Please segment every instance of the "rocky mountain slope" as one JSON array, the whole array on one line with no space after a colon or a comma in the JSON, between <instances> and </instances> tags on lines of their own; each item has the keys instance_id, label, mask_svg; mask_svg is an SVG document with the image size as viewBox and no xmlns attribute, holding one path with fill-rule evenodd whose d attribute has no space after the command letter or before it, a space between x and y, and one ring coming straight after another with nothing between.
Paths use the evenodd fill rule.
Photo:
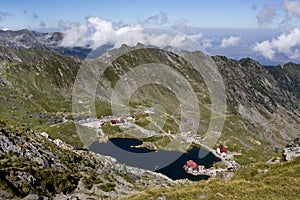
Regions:
<instances>
[{"instance_id":1,"label":"rocky mountain slope","mask_svg":"<svg viewBox=\"0 0 300 200\"><path fill-rule=\"evenodd\" d=\"M91 52L91 49L87 47L83 48L81 47L65 48L59 45L61 42L63 38L63 34L59 32L47 33L43 33L27 30L29 29L21 29L23 30L13 31L8 30L6 31L0 30L0 44L6 46L17 48L27 48L25 49L34 48L40 48L49 50L57 52L63 55L70 55L79 57L84 58Z\"/></svg>"},{"instance_id":2,"label":"rocky mountain slope","mask_svg":"<svg viewBox=\"0 0 300 200\"><path fill-rule=\"evenodd\" d=\"M9 199L15 197L24 197L37 198L39 195L41 198L52 197L59 199L64 199L77 197L80 199L98 199L111 197L115 198L126 195L149 188L160 186L171 186L177 183L162 175L145 170L126 166L123 164L117 163L115 159L103 156L84 150L76 150L71 146L59 140L55 140L48 138L46 134L41 134L33 131L25 125L17 123L13 121L1 118L0 121L0 180L0 199Z\"/></svg>"},{"instance_id":3,"label":"rocky mountain slope","mask_svg":"<svg viewBox=\"0 0 300 200\"><path fill-rule=\"evenodd\" d=\"M234 151L242 152L241 161L246 163L259 160L265 156L257 152L265 152L266 157L271 154L274 149L282 147L299 134L299 86L299 65L290 63L282 66L263 66L251 59L244 59L237 61L216 55L213 59L218 67L224 81L226 89L227 109L227 117L220 143L225 143ZM83 60L77 57L66 56L56 51L57 45L63 36L59 33L50 34L33 32L25 30L14 32L5 30L0 33L1 48L0 55L1 99L2 106L1 115L24 121L37 129L55 132L48 126L61 122L72 119L71 106L71 95L73 84L79 68ZM114 61L111 66L104 73L99 84L103 86L113 87L122 75L135 67L145 63L154 62L170 66L182 74L191 84L198 97L200 110L202 114L200 118L201 128L198 133L205 133L208 127L210 112L210 101L207 88L201 77L191 68L185 60L166 50L159 50L155 48L144 48L135 51L129 47L124 46L121 48L128 48L129 52ZM149 105L153 103L160 103L172 115L178 114L178 103L171 92L160 86L152 84L139 89L131 99L133 104ZM104 95L99 93L96 108L98 116L111 113L107 99ZM76 139L76 131L69 130L69 135L63 139L76 146L82 147L78 138ZM70 135L74 138L73 142L68 140ZM63 124L59 129L64 129ZM71 124L66 125L70 128Z\"/></svg>"},{"instance_id":4,"label":"rocky mountain slope","mask_svg":"<svg viewBox=\"0 0 300 200\"><path fill-rule=\"evenodd\" d=\"M32 192L42 196L65 195L72 192L76 195L82 193L96 194L115 197L156 185L164 185L173 184L168 179L140 169L130 168L116 163L113 159L79 150L62 148L53 143L55 139L60 139L76 148L82 148L83 144L76 132L72 112L72 90L76 76L84 58L91 49L85 48L66 48L57 46L63 37L61 33L39 33L26 30L19 31L0 31L0 116L14 121L1 120L0 150L1 154L1 189L3 198L15 196L23 197ZM280 66L263 66L251 59L232 60L222 56L211 57L216 64L225 84L227 107L225 125L216 147L222 144L227 146L229 150L237 154L236 158L239 163L244 164L265 160L274 154L274 150L280 149L299 135L300 125L299 92L300 68L298 64L290 63ZM99 86L106 88L113 88L122 76L136 67L148 63L158 63L170 66L190 83L198 98L200 111L200 127L198 131L201 137L208 129L211 113L211 101L207 87L201 77L189 64L186 60L166 49L144 48L139 44L141 48L137 49L123 45L129 51L112 62L100 78ZM148 107L159 104L161 109L174 118L168 118L167 130L175 130L180 128L176 124L176 118L180 113L180 105L175 96L170 90L155 84L148 84L136 91L130 100L131 110L136 110L140 106ZM110 94L97 89L95 108L97 117L112 114L109 99ZM54 140L46 139L37 132L47 132ZM148 116L142 116L144 121L138 121L140 125L144 125ZM200 57L204 55L199 52L191 52ZM111 174L118 178L111 180ZM15 121L25 125L15 125ZM123 131L121 135L126 135Z\"/></svg>"},{"instance_id":5,"label":"rocky mountain slope","mask_svg":"<svg viewBox=\"0 0 300 200\"><path fill-rule=\"evenodd\" d=\"M297 84L298 86L300 67L296 64L287 64L283 66L262 66L255 61L248 58L237 61L220 56L214 56L213 58L223 79L225 85L227 105L227 114L225 123L221 137L217 146L225 144L233 151L242 153L241 157L237 157L241 163L248 163L264 159L273 154L276 149L280 149L287 143L299 136L300 124L299 95ZM112 62L112 67L105 71L101 82L110 85L102 87L109 87L113 88L120 78L134 67L153 62L170 66L182 74L191 84L199 100L200 113L201 113L200 121L201 127L198 131L201 135L207 131L211 109L211 101L208 90L203 80L196 71L189 66L188 62L175 54L166 50L159 50L155 48L145 48L137 50L130 47L124 46L121 48L128 48L130 51ZM152 84L139 88L131 98L131 102L136 105L144 105L159 104L171 115L178 116L180 112L178 101L174 98L174 94L160 86ZM198 52L194 52L200 57L203 55ZM103 99L103 93L98 97ZM104 96L110 96L110 94L105 94Z\"/></svg>"},{"instance_id":6,"label":"rocky mountain slope","mask_svg":"<svg viewBox=\"0 0 300 200\"><path fill-rule=\"evenodd\" d=\"M258 138L267 141L273 148L280 147L284 144L299 136L299 120L300 115L299 111L298 76L300 69L299 65L290 63L282 66L263 66L251 59L242 59L237 61L218 56L214 58L225 80L228 104L232 107L236 116L240 116L245 124L252 133L255 133ZM256 142L249 138L248 142Z\"/></svg>"}]
</instances>

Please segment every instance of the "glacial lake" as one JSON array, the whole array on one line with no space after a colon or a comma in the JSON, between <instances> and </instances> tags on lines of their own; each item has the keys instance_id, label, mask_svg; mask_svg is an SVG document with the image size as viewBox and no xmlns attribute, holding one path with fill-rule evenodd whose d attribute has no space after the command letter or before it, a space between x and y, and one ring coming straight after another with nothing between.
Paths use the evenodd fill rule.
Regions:
<instances>
[{"instance_id":1,"label":"glacial lake","mask_svg":"<svg viewBox=\"0 0 300 200\"><path fill-rule=\"evenodd\" d=\"M145 148L137 148L133 147L143 144L141 140L128 138L112 138L106 143L100 143L96 141L91 145L89 150L99 154L114 157L118 162L123 163L127 165L137 167L154 171L161 173L169 177L174 180L186 178L193 181L197 181L209 178L206 176L194 176L186 173L182 168L186 161L192 159L197 163L203 165L207 168L212 167L214 163L220 161L213 154L201 148L195 147L185 153L178 152L174 151L168 151L160 150L156 151Z\"/></svg>"}]
</instances>

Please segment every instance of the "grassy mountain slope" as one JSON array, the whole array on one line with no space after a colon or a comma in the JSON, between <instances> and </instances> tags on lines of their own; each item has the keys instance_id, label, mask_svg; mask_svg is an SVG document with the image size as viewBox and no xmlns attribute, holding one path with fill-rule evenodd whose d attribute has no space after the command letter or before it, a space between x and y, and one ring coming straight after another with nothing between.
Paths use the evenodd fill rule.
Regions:
<instances>
[{"instance_id":1,"label":"grassy mountain slope","mask_svg":"<svg viewBox=\"0 0 300 200\"><path fill-rule=\"evenodd\" d=\"M59 138L77 148L82 148L83 144L77 134L72 115L72 89L78 71L83 61L81 58L61 55L69 49L51 47L50 43L59 42L62 36L57 33L51 36L23 30L15 34L9 32L5 33L0 31L0 146L0 177L0 198L26 197L30 192L41 196L55 196L59 199L68 197L91 198L95 199L122 196L156 186L169 186L175 183L163 177L147 171L118 164L113 159L80 150L62 148L54 144L53 140L46 139L37 132L46 131L52 139ZM283 146L299 135L300 125L299 103L300 65L291 63L281 66L263 66L250 59L233 60L220 56L214 56L213 58L224 81L226 92L227 107L225 125L216 147L222 144L227 146L229 150L242 154L235 157L240 164L247 164L265 160L275 154L274 149ZM232 180L226 181L211 179L207 182L199 182L188 186L154 189L138 194L130 198L150 199L154 197L165 196L171 199L195 199L199 198L216 199L241 199L284 198L297 199L299 184L299 159L291 162L269 166L263 163L251 164L243 167ZM100 78L99 86L112 89L124 75L138 66L149 63L159 63L169 66L185 78L190 84L199 100L200 116L199 138L203 137L208 128L211 115L211 101L207 86L201 77L185 59L167 50L148 48L138 49L124 45L129 51L112 62ZM130 99L130 113L139 109L158 105L159 114L168 116L167 122L159 132L175 132L180 128L176 121L180 119L180 103L172 91L157 84L147 84L136 90ZM111 115L110 100L111 90L104 94L98 87L95 105L97 116ZM150 118L144 114L136 114L137 124L144 127L157 128L149 126ZM163 145L171 139L164 136L159 138L152 137L144 138L145 141ZM125 132L119 133L120 129L109 126L104 131L111 137L118 135L128 136ZM85 54L90 50L71 49L66 54L78 55ZM23 35L24 40L15 40L18 35ZM199 51L192 54L203 56ZM268 169L268 173L262 173L263 169ZM50 41L44 40L48 37Z\"/></svg>"},{"instance_id":2,"label":"grassy mountain slope","mask_svg":"<svg viewBox=\"0 0 300 200\"><path fill-rule=\"evenodd\" d=\"M290 81L286 87L274 74L270 73L270 68L262 66L258 63L250 59L233 60L220 56L213 57L225 83L226 90L227 108L227 116L221 137L217 146L223 144L227 144L230 150L243 153L237 157L238 161L244 164L266 159L270 155L274 154L274 149L282 147L291 140L299 135L300 114L299 103L296 93L287 89L292 84L296 82ZM198 131L201 135L207 131L210 115L210 111L211 101L209 95L208 89L201 77L189 64L186 60L172 53L165 50L158 50L154 48L149 48L136 50L126 46L121 47L132 50L114 61L111 68L105 72L101 82L109 83L112 88L120 78L134 67L153 62L167 65L181 73L192 86L199 100L199 106L201 114L200 121L201 127ZM135 93L131 99L132 104L137 105L143 104L147 106L158 103L170 114L178 117L180 113L178 102L171 91L154 84L149 84L140 88ZM300 72L300 67L294 67L294 71ZM290 76L296 78L290 72L286 77Z\"/></svg>"},{"instance_id":3,"label":"grassy mountain slope","mask_svg":"<svg viewBox=\"0 0 300 200\"><path fill-rule=\"evenodd\" d=\"M164 197L171 200L180 199L185 199L189 200L194 199L299 199L299 184L300 174L299 170L300 164L300 158L299 158L289 162L285 162L273 165L269 165L265 163L258 163L249 165L244 167L237 173L233 179L229 180L211 179L207 181L202 181L182 187L173 187L166 189L162 188L158 189L152 189L124 198L132 200L137 199L141 200L154 199L160 197Z\"/></svg>"},{"instance_id":4,"label":"grassy mountain slope","mask_svg":"<svg viewBox=\"0 0 300 200\"><path fill-rule=\"evenodd\" d=\"M228 59L224 57L216 56L214 59L219 68L225 83L227 99L230 112L234 115L228 117L227 122L224 127L224 131L228 134L223 135L220 141L224 143L227 141L230 147L239 146L244 146L241 151L247 151L246 156L243 160L247 162L257 160L252 157L263 152L267 155L269 151L277 147L281 147L286 143L288 143L299 135L299 99L294 93L286 89L296 82L291 82L286 85L281 82L276 75L281 73L269 73L273 71L278 70L279 66L269 67L265 67L250 59L242 59L238 61ZM300 67L294 67L294 71L300 72ZM266 148L267 146L272 148Z\"/></svg>"},{"instance_id":5,"label":"grassy mountain slope","mask_svg":"<svg viewBox=\"0 0 300 200\"><path fill-rule=\"evenodd\" d=\"M0 46L0 55L1 59L0 68L0 89L1 91L0 100L2 107L0 111L1 116L12 118L18 121L24 122L34 128L44 130L50 125L62 122L72 118L71 109L71 98L72 88L81 60L73 57L62 56L56 53L40 48L30 48L28 49L21 47L17 49L5 46ZM72 144L78 147L82 147L82 143L77 140ZM68 136L77 136L75 130Z\"/></svg>"},{"instance_id":6,"label":"grassy mountain slope","mask_svg":"<svg viewBox=\"0 0 300 200\"><path fill-rule=\"evenodd\" d=\"M278 67L264 67L249 58L236 61L219 56L213 57L225 82L227 105L227 116L221 137L217 145L226 144L231 151L241 152L243 154L237 157L238 161L243 164L263 160L273 154L274 148L281 147L299 134L300 127L299 116L299 103L297 85L299 70L299 66L295 65L290 71L286 66L282 69ZM36 129L48 131L54 137L60 137L78 147L83 147L71 122L64 123L72 119L71 106L72 87L78 70L83 60L73 57L63 56L43 48L17 48L1 46L0 56L1 60L0 77L1 82L0 87L2 92L0 98L2 104L1 115L25 122ZM102 87L113 88L120 78L134 67L149 63L160 63L171 67L182 75L189 81L199 100L200 115L200 127L198 131L200 135L206 133L211 115L211 102L207 87L199 74L192 68L186 60L166 50L159 50L155 48L145 48L137 50L130 47L124 46L121 48L127 48L131 51L114 60L101 77L99 83ZM153 84L147 84L137 90L130 99L130 104L133 108L139 104L147 107L158 104L169 114L179 119L180 115L180 106L178 101L171 91L159 85ZM110 94L103 95L99 92L97 97L101 100L96 102L96 116L110 114L109 102L107 98ZM167 126L176 131L176 123L169 118ZM55 133L58 129L63 130L59 134ZM285 73L285 79L280 75ZM56 123L60 123L56 128Z\"/></svg>"}]
</instances>

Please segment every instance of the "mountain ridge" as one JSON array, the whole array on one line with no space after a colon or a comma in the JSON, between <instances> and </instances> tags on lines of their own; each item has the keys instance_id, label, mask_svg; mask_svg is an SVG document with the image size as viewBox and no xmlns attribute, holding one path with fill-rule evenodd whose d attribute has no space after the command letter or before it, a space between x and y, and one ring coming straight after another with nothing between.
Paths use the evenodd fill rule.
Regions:
<instances>
[{"instance_id":1,"label":"mountain ridge","mask_svg":"<svg viewBox=\"0 0 300 200\"><path fill-rule=\"evenodd\" d=\"M47 141L47 146L43 145L43 139L38 133L47 132L53 140L59 139L74 146L75 150L85 147L78 136L75 126L77 122L73 119L72 106L72 91L77 74L83 62L88 50L79 48L75 52L71 49L44 44L39 38L50 35L35 33L23 29L12 36L3 37L4 31L0 32L0 101L1 105L0 116L20 122L24 125L15 125L14 121L3 125L1 132L1 144L9 144L9 137L13 142L13 149L20 149L25 151L26 147L15 147L24 140L33 141L32 145L39 146L43 149L53 145ZM223 56L212 56L225 84L227 105L225 124L221 136L215 146L226 145L231 152L237 153L236 160L243 165L260 161L264 161L275 155L275 151L283 147L299 135L300 125L300 112L299 108L300 98L299 86L300 82L300 64L288 63L281 66L264 66L249 58L237 60L230 59ZM211 100L208 89L203 79L184 58L166 49L159 49L138 44L138 48L125 45L120 48L127 48L127 52L114 60L100 78L99 85L109 91L105 93L100 89L96 91L95 108L97 117L112 115L109 99L111 90L124 75L138 66L148 63L157 63L169 66L184 77L191 85L199 101L200 119L199 138L205 136L209 125L211 113ZM130 100L130 109L133 113L138 110L140 106L148 107L159 104L162 111L176 119L180 114L180 105L171 91L161 86L153 84L147 84L135 92ZM165 132L175 132L180 128L175 120L169 117L167 126L162 128ZM128 136L125 132L108 127L105 137ZM136 113L137 125L148 126L149 122L148 115ZM11 178L16 178L13 173L8 175L10 168L4 168L5 163L1 162L1 170L5 169L3 173L8 176L6 188L10 186ZM163 137L153 142L153 138L142 138L145 142L149 142L153 145L161 144ZM34 189L25 186L16 196L23 196ZM62 38L58 32L51 40L58 42ZM8 127L24 127L19 130L5 131ZM0 153L7 160L10 155L7 151ZM24 34L28 34L24 38L14 41L15 37ZM207 56L200 52L186 52L201 56ZM60 52L59 48L75 54L65 54ZM77 189L72 182L69 193ZM34 131L24 128L25 124L29 125ZM112 189L113 185L105 185L105 189ZM10 160L12 165L20 163ZM99 162L106 161L103 156ZM41 192L41 195L52 196L45 193ZM60 152L61 148L52 147ZM84 177L77 177L76 181L80 180ZM32 46L25 46L33 42ZM107 56L113 53L108 51ZM91 76L90 80L97 77ZM155 176L150 179L155 181ZM37 144L32 140L38 140ZM64 165L68 165L67 161Z\"/></svg>"},{"instance_id":2,"label":"mountain ridge","mask_svg":"<svg viewBox=\"0 0 300 200\"><path fill-rule=\"evenodd\" d=\"M60 45L63 39L63 33L59 32L53 32L49 33L45 32L41 33L41 32L32 31L27 29L22 29L17 31L5 30L7 31L0 30L0 44L5 46L17 48L21 47L26 48L38 48L50 50L58 53L62 55L66 55L75 56L81 58L85 58L90 53L92 49L88 47L77 47L67 48Z\"/></svg>"},{"instance_id":3,"label":"mountain ridge","mask_svg":"<svg viewBox=\"0 0 300 200\"><path fill-rule=\"evenodd\" d=\"M295 85L287 88L283 87L285 82L282 77L279 82L273 78L286 70L280 66L270 67L262 66L257 62L249 58L241 59L238 61L221 56L212 56L213 60L215 61L222 76L225 81L227 90L226 95L230 106L243 117L261 126L257 121L261 120L266 123L275 116L273 114L275 110L284 108L282 112L293 112L293 115L299 116L299 108L297 103L299 95L299 91ZM49 83L56 85L57 89L64 91L70 101L72 84L80 65L84 61L80 58L72 57L66 57L51 49L35 47L30 49L1 46L2 50L0 56L3 60L9 63L22 63L19 68L14 67L15 72L11 72L7 73L8 68L6 68L6 78L9 73L16 73L14 77L20 76L21 68L24 68L24 63L30 65L31 77L35 77L32 83L28 82L33 89L37 87L40 91L52 89L50 88L38 88L35 81L41 75L33 75L32 70L37 74L41 74L45 71L52 72L42 78L42 83L46 79L54 83ZM158 59L157 61L168 64L173 62L164 59L159 61L160 52L156 52L150 48L141 50L135 55L131 53L127 54L135 57L136 63L131 63L130 58L125 55L116 62L126 63L124 67L128 69L139 63L145 63L147 60L152 61L146 56L153 54L153 58ZM109 81L112 76L118 79L121 74L115 74L114 70L109 72L109 76L103 78ZM282 146L278 141L274 141L273 147ZM295 77L288 83L293 84L298 77ZM21 81L15 81L14 86L16 88L25 87L16 85L16 83ZM293 63L293 68L297 71L298 65ZM71 63L63 64L68 58ZM116 63L112 69L116 68L120 64ZM41 62L39 69L37 67L37 62ZM66 66L71 65L71 72ZM289 73L288 77L293 75L296 73ZM161 51L162 56L167 51ZM11 85L14 83L4 83L3 84ZM71 109L68 105L66 111ZM174 56L175 62L179 61ZM46 64L49 68L42 67ZM54 100L46 100L49 103ZM60 75L67 73L63 77ZM61 98L65 99L64 94ZM199 82L199 78L195 77L197 80ZM293 138L287 138L288 141ZM62 82L65 78L67 81ZM58 60L54 62L50 60ZM280 68L281 72L277 72ZM279 113L279 118L282 118ZM280 135L277 130L277 135ZM193 72L186 72L190 74ZM62 107L58 105L57 108ZM25 32L31 32L26 30ZM280 108L277 108L279 104ZM262 136L264 133L260 133ZM289 64L283 65L288 66Z\"/></svg>"}]
</instances>

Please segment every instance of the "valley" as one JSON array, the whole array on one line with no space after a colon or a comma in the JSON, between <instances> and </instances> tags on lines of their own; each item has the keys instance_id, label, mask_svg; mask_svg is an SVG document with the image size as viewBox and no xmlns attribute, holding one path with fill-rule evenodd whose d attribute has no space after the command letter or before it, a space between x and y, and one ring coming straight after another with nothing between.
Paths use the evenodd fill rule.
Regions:
<instances>
[{"instance_id":1,"label":"valley","mask_svg":"<svg viewBox=\"0 0 300 200\"><path fill-rule=\"evenodd\" d=\"M249 58L235 60L221 56L208 56L200 52L180 52L184 55L194 56L201 60L207 58L214 62L224 82L226 103L226 113L218 113L214 110L213 99L206 81L183 56L178 55L169 49L165 49L139 44L132 46L123 45L118 49L107 51L104 55L109 58L120 52L125 52L111 62L103 72L97 68L91 68L89 77L82 77L78 75L89 61L91 65L100 61L94 58L83 59L92 51L88 48L70 48L58 46L63 36L59 33L40 33L24 29L19 31L0 31L0 126L1 130L0 141L1 171L0 198L23 198L31 194L59 199L75 196L82 198L121 198L131 194L133 199L147 198L152 195L174 198L181 198L186 189L188 197L203 196L214 198L232 198L231 194L248 198L251 192L248 188L245 193L232 192L237 187L243 190L247 187L263 187L270 180L279 183L279 178L297 185L299 159L287 162L281 160L283 168L278 164L266 167L265 162L271 158L279 156L284 147L299 136L300 124L300 64L288 63L276 66L264 66ZM223 184L222 180L211 178L206 182L192 183L186 179L172 180L163 174L119 163L116 159L89 151L90 146L95 142L107 143L114 138L129 139L138 139L142 142L135 148L140 149L186 153L195 148L203 148L214 154L222 162L210 163L216 167L224 165L228 168L233 168L232 162L215 153L217 148L225 145L240 168L236 173L224 189L217 194L218 186ZM170 77L163 68L166 64L176 75L163 85L157 82L138 85L134 78L134 73L138 74L141 80L157 80L160 76L150 76L161 66L160 74ZM224 118L224 125L221 131L211 131L212 115L215 119ZM163 87L170 83L185 91L192 90L194 95L178 94L173 88ZM147 73L136 73L140 66L151 63ZM214 145L210 146L208 135L219 138ZM272 175L256 172L267 167L271 171ZM129 96L122 90L128 86L133 88ZM298 196L291 189L284 187L294 197ZM182 86L182 79L188 83L189 87ZM93 90L89 84L95 83L97 87ZM257 195L265 196L262 189ZM202 188L210 188L208 193ZM175 187L178 191L172 194ZM201 187L200 191L194 189Z\"/></svg>"}]
</instances>

